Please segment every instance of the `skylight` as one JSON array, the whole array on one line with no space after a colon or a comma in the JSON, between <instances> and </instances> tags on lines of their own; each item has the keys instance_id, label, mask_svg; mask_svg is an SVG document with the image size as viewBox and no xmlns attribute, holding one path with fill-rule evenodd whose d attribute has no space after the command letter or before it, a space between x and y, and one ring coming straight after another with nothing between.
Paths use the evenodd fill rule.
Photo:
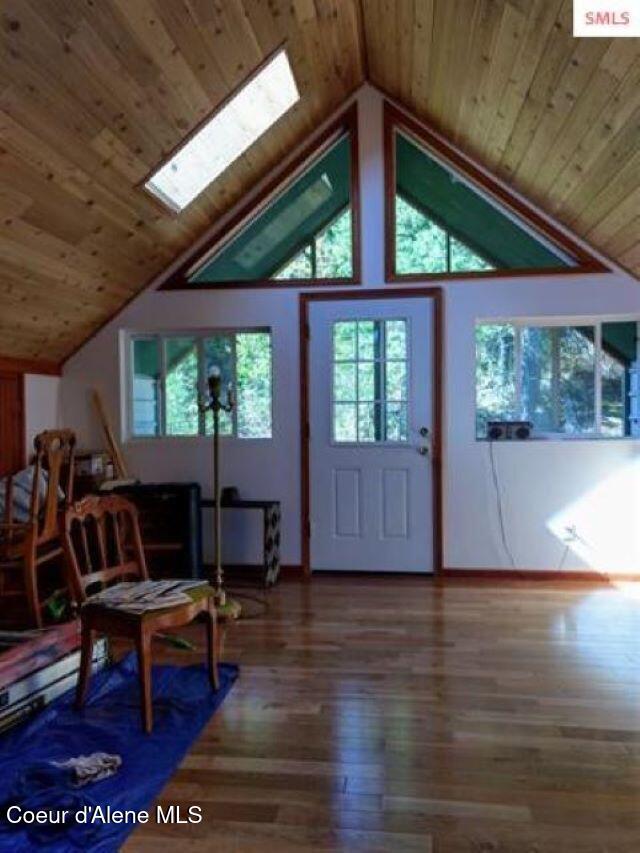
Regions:
<instances>
[{"instance_id":1,"label":"skylight","mask_svg":"<svg viewBox=\"0 0 640 853\"><path fill-rule=\"evenodd\" d=\"M186 207L213 181L299 100L299 94L286 51L284 47L256 74L213 116L146 182L145 187L173 209L180 211Z\"/></svg>"}]
</instances>

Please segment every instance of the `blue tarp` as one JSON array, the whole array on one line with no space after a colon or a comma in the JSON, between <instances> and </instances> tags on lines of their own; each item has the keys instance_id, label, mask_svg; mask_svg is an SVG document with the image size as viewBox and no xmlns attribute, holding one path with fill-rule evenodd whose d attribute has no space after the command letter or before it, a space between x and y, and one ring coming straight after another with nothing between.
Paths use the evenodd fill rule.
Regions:
<instances>
[{"instance_id":1,"label":"blue tarp","mask_svg":"<svg viewBox=\"0 0 640 853\"><path fill-rule=\"evenodd\" d=\"M15 853L38 850L60 853L79 850L105 853L118 850L126 837L136 826L129 823L79 823L69 818L60 825L9 825L5 817L8 804L17 803L24 809L67 810L73 815L84 810L89 817L101 814L95 807L150 812L149 823L156 823L151 805L201 730L224 699L237 676L237 667L226 663L220 666L220 690L212 692L204 666L161 666L153 668L153 695L154 729L151 735L142 734L140 717L140 700L135 655L129 655L119 664L93 676L88 701L81 714L73 709L73 690L61 697L24 725L5 734L0 740L0 800L3 817L0 821L0 850ZM114 776L81 788L73 788L64 772L47 763L94 752L119 754L123 764Z\"/></svg>"}]
</instances>

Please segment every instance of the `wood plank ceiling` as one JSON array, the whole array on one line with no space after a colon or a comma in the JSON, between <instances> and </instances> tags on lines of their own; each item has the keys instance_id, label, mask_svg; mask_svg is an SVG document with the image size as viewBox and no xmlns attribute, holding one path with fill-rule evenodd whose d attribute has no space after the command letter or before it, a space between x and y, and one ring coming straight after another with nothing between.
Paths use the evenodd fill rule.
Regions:
<instances>
[{"instance_id":1,"label":"wood plank ceiling","mask_svg":"<svg viewBox=\"0 0 640 853\"><path fill-rule=\"evenodd\" d=\"M572 0L363 0L369 79L421 118L428 120L473 157L590 243L638 276L640 272L640 38L576 39L572 37Z\"/></svg>"},{"instance_id":2,"label":"wood plank ceiling","mask_svg":"<svg viewBox=\"0 0 640 853\"><path fill-rule=\"evenodd\" d=\"M1 0L2 44L0 63L0 355L60 361L158 273L356 89L364 80L357 0L206 0ZM198 123L286 38L302 97L300 102L179 217L167 212L136 185Z\"/></svg>"},{"instance_id":3,"label":"wood plank ceiling","mask_svg":"<svg viewBox=\"0 0 640 853\"><path fill-rule=\"evenodd\" d=\"M0 355L60 362L183 250L367 78L426 119L580 235L640 275L640 39L572 39L571 0L99 0L3 0L0 82ZM166 212L136 186L147 172L285 38L302 93L301 103L178 217Z\"/></svg>"}]
</instances>

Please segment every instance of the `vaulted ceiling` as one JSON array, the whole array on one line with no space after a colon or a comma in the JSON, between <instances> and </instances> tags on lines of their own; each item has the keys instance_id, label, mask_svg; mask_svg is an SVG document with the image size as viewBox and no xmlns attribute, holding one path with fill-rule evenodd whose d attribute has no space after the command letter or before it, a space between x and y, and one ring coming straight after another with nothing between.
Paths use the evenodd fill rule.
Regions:
<instances>
[{"instance_id":1,"label":"vaulted ceiling","mask_svg":"<svg viewBox=\"0 0 640 853\"><path fill-rule=\"evenodd\" d=\"M367 79L446 133L450 138L585 239L640 275L640 39L572 39L571 0L3 0L0 78L0 355L60 362L191 243ZM164 210L139 187L140 181L183 137L286 38L302 97L300 103L178 217Z\"/></svg>"}]
</instances>

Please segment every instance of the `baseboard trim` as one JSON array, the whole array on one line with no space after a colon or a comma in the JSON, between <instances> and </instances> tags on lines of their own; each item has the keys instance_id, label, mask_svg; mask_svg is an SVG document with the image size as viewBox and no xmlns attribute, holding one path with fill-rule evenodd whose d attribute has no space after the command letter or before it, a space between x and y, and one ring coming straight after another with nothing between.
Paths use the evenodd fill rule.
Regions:
<instances>
[{"instance_id":1,"label":"baseboard trim","mask_svg":"<svg viewBox=\"0 0 640 853\"><path fill-rule=\"evenodd\" d=\"M440 577L448 580L452 579L501 580L572 581L601 582L624 581L640 581L640 573L609 573L592 570L567 571L549 570L525 569L516 570L512 569L503 569L444 568L440 574Z\"/></svg>"},{"instance_id":2,"label":"baseboard trim","mask_svg":"<svg viewBox=\"0 0 640 853\"><path fill-rule=\"evenodd\" d=\"M301 564L282 564L280 567L280 577L284 580L295 579L293 580L307 579Z\"/></svg>"}]
</instances>

